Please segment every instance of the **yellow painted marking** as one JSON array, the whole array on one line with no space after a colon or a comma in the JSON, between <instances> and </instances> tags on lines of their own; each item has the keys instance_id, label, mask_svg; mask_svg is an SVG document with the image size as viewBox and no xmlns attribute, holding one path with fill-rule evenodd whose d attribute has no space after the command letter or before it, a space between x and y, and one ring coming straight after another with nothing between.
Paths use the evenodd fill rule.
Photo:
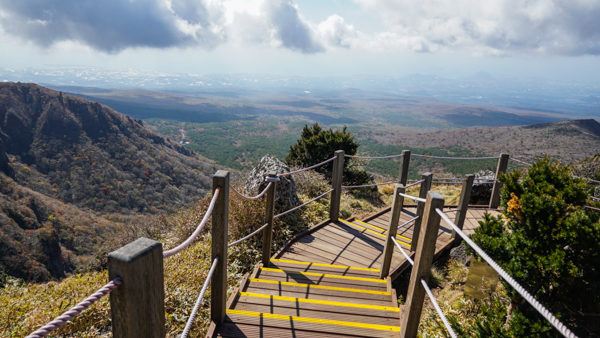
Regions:
<instances>
[{"instance_id":1,"label":"yellow painted marking","mask_svg":"<svg viewBox=\"0 0 600 338\"><path fill-rule=\"evenodd\" d=\"M303 317L269 313L265 313L243 310L227 310L228 315L238 315L278 320L300 322L328 325L342 326L383 331L400 332L400 326L393 326L377 324L362 323L327 319L307 317Z\"/></svg>"},{"instance_id":2,"label":"yellow painted marking","mask_svg":"<svg viewBox=\"0 0 600 338\"><path fill-rule=\"evenodd\" d=\"M271 259L271 262L278 263L284 263L302 265L306 265L318 267L324 267L337 268L346 270L369 271L375 272L379 272L382 270L375 268L360 267L330 264L313 262L301 261L285 259Z\"/></svg>"},{"instance_id":3,"label":"yellow painted marking","mask_svg":"<svg viewBox=\"0 0 600 338\"><path fill-rule=\"evenodd\" d=\"M324 305L340 307L345 307L365 309L386 311L393 312L400 312L400 309L397 307L388 306L384 306L365 304L344 302L302 298L290 297L248 292L240 292L240 296L255 298L269 299L297 303L302 303Z\"/></svg>"},{"instance_id":4,"label":"yellow painted marking","mask_svg":"<svg viewBox=\"0 0 600 338\"><path fill-rule=\"evenodd\" d=\"M375 227L376 227L383 230L383 231L387 231L387 230L375 225L371 224L372 223L367 223L360 220L355 220L352 222L354 222L365 225L369 225ZM411 241L413 240L409 237L398 234L397 233L397 238L399 237L403 239L405 239L409 241Z\"/></svg>"},{"instance_id":5,"label":"yellow painted marking","mask_svg":"<svg viewBox=\"0 0 600 338\"><path fill-rule=\"evenodd\" d=\"M387 236L360 225L341 219L338 220L347 225L356 227L364 229L368 232L373 234L377 236L385 239ZM410 249L411 245L402 241L400 241L399 244L405 247Z\"/></svg>"},{"instance_id":6,"label":"yellow painted marking","mask_svg":"<svg viewBox=\"0 0 600 338\"><path fill-rule=\"evenodd\" d=\"M350 276L346 276L334 274L327 274L311 272L295 271L286 271L281 269L261 267L261 270L266 271L279 273L290 274L298 274L307 276L320 277L339 279L361 281L365 281L369 282L387 284L386 280L376 278L360 277Z\"/></svg>"},{"instance_id":7,"label":"yellow painted marking","mask_svg":"<svg viewBox=\"0 0 600 338\"><path fill-rule=\"evenodd\" d=\"M364 289L351 288L343 287L339 287L320 285L301 283L282 281L271 280L255 278L251 278L250 281L252 282L268 284L273 284L312 289L317 289L348 292L369 294L378 295L391 295L391 292L385 291L380 291Z\"/></svg>"},{"instance_id":8,"label":"yellow painted marking","mask_svg":"<svg viewBox=\"0 0 600 338\"><path fill-rule=\"evenodd\" d=\"M337 219L341 222L347 225L352 227L356 227L361 228L367 230L365 231L381 238L386 238L387 236L383 234L377 232L373 230L362 226L357 224L352 223L343 219Z\"/></svg>"}]
</instances>

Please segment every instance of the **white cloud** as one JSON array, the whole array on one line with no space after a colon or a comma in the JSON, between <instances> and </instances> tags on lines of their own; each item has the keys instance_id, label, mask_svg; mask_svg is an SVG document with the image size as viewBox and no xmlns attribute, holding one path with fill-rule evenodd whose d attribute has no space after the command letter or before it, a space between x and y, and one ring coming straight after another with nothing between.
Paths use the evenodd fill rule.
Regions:
<instances>
[{"instance_id":1,"label":"white cloud","mask_svg":"<svg viewBox=\"0 0 600 338\"><path fill-rule=\"evenodd\" d=\"M346 24L345 20L340 15L334 14L318 24L317 30L321 40L331 46L335 46L349 48L357 41L359 34L352 25Z\"/></svg>"},{"instance_id":2,"label":"white cloud","mask_svg":"<svg viewBox=\"0 0 600 338\"><path fill-rule=\"evenodd\" d=\"M360 27L335 13L322 13L329 16L320 22L306 18L294 0L18 0L0 0L0 29L6 34L33 42L44 47L62 45L67 42L81 44L109 53L115 53L129 48L146 47L159 49L173 47L196 47L211 49L222 44L257 45L286 49L306 54L325 52L332 49L355 49L371 51L408 51L433 53L444 50L468 51L474 54L499 55L518 53L532 53L569 55L600 54L600 0L355 0L367 16L376 17L383 27L380 31L372 32L372 27Z\"/></svg>"},{"instance_id":3,"label":"white cloud","mask_svg":"<svg viewBox=\"0 0 600 338\"><path fill-rule=\"evenodd\" d=\"M528 52L575 55L586 54L600 55L600 0L456 0L452 1L430 0L413 1L409 0L355 0L364 8L380 15L387 28L387 32L378 34L376 39L385 45L403 46L411 50L431 52L442 49L453 49L468 50L476 53L505 54L516 52ZM381 41L387 37L390 41Z\"/></svg>"}]
</instances>

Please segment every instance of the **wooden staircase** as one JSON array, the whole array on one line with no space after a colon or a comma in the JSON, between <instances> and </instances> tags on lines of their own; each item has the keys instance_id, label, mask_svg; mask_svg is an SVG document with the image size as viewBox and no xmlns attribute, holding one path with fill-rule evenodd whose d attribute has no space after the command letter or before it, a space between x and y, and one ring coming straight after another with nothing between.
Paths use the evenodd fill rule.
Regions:
<instances>
[{"instance_id":1,"label":"wooden staircase","mask_svg":"<svg viewBox=\"0 0 600 338\"><path fill-rule=\"evenodd\" d=\"M226 320L216 336L221 337L329 337L333 335L344 337L396 337L399 333L399 319L400 309L389 279L379 279L379 269L375 268L349 266L282 259L273 259L268 267L260 266L243 282L240 291L235 296L227 312Z\"/></svg>"},{"instance_id":2,"label":"wooden staircase","mask_svg":"<svg viewBox=\"0 0 600 338\"><path fill-rule=\"evenodd\" d=\"M381 279L380 272L387 225L390 221L390 208L381 211L363 220L354 219L323 222L305 233L300 234L286 245L283 249L272 257L267 265L258 265L253 272L243 279L228 301L225 320L218 328L211 324L207 337L329 337L333 336L362 337L397 337L400 333L400 309L395 291L391 285L391 280L410 265L399 251L394 252L389 277ZM404 224L415 216L415 209L409 206L401 215L396 239L409 255L414 223ZM440 228L434 254L438 255L450 248L453 240L448 229ZM481 219L486 210L470 210L467 219Z\"/></svg>"},{"instance_id":3,"label":"wooden staircase","mask_svg":"<svg viewBox=\"0 0 600 338\"><path fill-rule=\"evenodd\" d=\"M227 337L328 337L332 336L365 337L395 337L399 335L400 312L395 291L392 287L390 278L380 279L380 263L385 237L383 228L374 221L368 222L356 220L338 220L338 222L326 222L299 236L270 260L267 266L259 265L240 285L238 291L229 299L226 319L217 332L213 327L208 336ZM403 263L404 258L398 254L393 260L396 266ZM410 238L399 234L406 246Z\"/></svg>"}]
</instances>

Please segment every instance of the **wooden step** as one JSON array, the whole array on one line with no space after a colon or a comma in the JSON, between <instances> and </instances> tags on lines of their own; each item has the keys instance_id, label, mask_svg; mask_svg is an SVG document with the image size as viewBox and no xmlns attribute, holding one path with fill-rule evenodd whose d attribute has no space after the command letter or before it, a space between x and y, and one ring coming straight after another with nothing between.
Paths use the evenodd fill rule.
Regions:
<instances>
[{"instance_id":1,"label":"wooden step","mask_svg":"<svg viewBox=\"0 0 600 338\"><path fill-rule=\"evenodd\" d=\"M385 324L390 319L395 323L399 317L400 309L398 306L384 305L378 305L352 302L346 299L331 300L302 298L294 297L270 295L260 293L248 292L240 292L235 305L235 309L244 309L262 312L280 313L301 316L311 316L306 313L331 313L337 316L342 315L355 316L360 321L362 321L361 317L373 317L373 319L364 319L368 322Z\"/></svg>"},{"instance_id":2,"label":"wooden step","mask_svg":"<svg viewBox=\"0 0 600 338\"><path fill-rule=\"evenodd\" d=\"M369 280L352 280L327 277L321 277L323 274L307 272L286 272L278 269L262 268L256 273L256 278L272 280L272 281L289 282L302 283L312 285L318 285L338 287L360 288L365 289L372 290L387 291L387 280L386 283L373 282Z\"/></svg>"},{"instance_id":3,"label":"wooden step","mask_svg":"<svg viewBox=\"0 0 600 338\"><path fill-rule=\"evenodd\" d=\"M316 331L332 335L343 334L370 337L390 337L397 336L400 330L399 325L385 325L321 318L284 315L241 310L228 310L227 315L228 319L236 323L251 324L270 327L283 328L290 330Z\"/></svg>"},{"instance_id":4,"label":"wooden step","mask_svg":"<svg viewBox=\"0 0 600 338\"><path fill-rule=\"evenodd\" d=\"M367 281L346 280L330 278L323 278L315 276L309 276L298 274L284 274L267 270L260 269L256 276L258 278L275 281L302 283L312 285L339 287L345 287L366 289L370 290L387 291L387 284L378 283L374 283Z\"/></svg>"},{"instance_id":5,"label":"wooden step","mask_svg":"<svg viewBox=\"0 0 600 338\"><path fill-rule=\"evenodd\" d=\"M339 264L333 264L318 262L304 261L282 258L276 259L274 258L270 260L270 266L288 271L302 271L322 273L329 273L350 276L378 277L380 273L380 269L378 268L341 265Z\"/></svg>"},{"instance_id":6,"label":"wooden step","mask_svg":"<svg viewBox=\"0 0 600 338\"><path fill-rule=\"evenodd\" d=\"M258 338L269 338L273 337L282 338L331 338L333 334L310 330L302 330L295 328L286 328L266 326L259 323L250 324L242 323L233 323L230 318L225 322L223 323L216 337L237 338L257 337ZM362 337L359 335L348 335L336 334L335 337Z\"/></svg>"},{"instance_id":7,"label":"wooden step","mask_svg":"<svg viewBox=\"0 0 600 338\"><path fill-rule=\"evenodd\" d=\"M295 271L292 269L286 269L286 270L268 267L260 267L260 273L266 272L274 274L279 274L293 276L292 278L296 278L300 276L306 279L314 280L316 284L327 281L339 282L340 281L348 281L362 285L387 285L387 281L383 279L373 277L357 276L352 276L333 273L325 273L306 271Z\"/></svg>"},{"instance_id":8,"label":"wooden step","mask_svg":"<svg viewBox=\"0 0 600 338\"><path fill-rule=\"evenodd\" d=\"M348 302L390 306L395 305L391 296L391 292L379 290L372 290L356 287L340 287L292 282L284 282L265 279L251 278L248 285L244 291L274 295L302 298L331 300L338 301L345 298Z\"/></svg>"}]
</instances>

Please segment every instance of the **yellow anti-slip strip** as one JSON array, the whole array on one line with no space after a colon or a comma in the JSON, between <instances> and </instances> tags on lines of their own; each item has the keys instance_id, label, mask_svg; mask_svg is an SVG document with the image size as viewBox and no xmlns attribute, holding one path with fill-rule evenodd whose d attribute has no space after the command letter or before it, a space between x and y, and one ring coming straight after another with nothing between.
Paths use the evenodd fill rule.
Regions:
<instances>
[{"instance_id":1,"label":"yellow anti-slip strip","mask_svg":"<svg viewBox=\"0 0 600 338\"><path fill-rule=\"evenodd\" d=\"M385 311L394 312L400 312L400 309L397 307L388 306L384 306L365 304L344 302L302 298L291 297L272 295L258 293L246 292L240 292L240 296L255 298L268 299L281 301L285 301L295 303L303 303L312 304L333 306L338 307L344 307L364 309Z\"/></svg>"},{"instance_id":2,"label":"yellow anti-slip strip","mask_svg":"<svg viewBox=\"0 0 600 338\"><path fill-rule=\"evenodd\" d=\"M387 231L387 230L375 225L371 224L372 223L367 223L363 221L359 220L354 220L353 222L364 225L370 226L381 229L383 231ZM396 237L398 238L398 237L409 241L413 240L409 237L398 234L397 235Z\"/></svg>"},{"instance_id":3,"label":"yellow anti-slip strip","mask_svg":"<svg viewBox=\"0 0 600 338\"><path fill-rule=\"evenodd\" d=\"M375 268L361 267L349 266L333 264L320 263L314 262L301 261L285 259L271 259L271 262L278 263L283 263L301 265L307 265L317 267L322 267L337 268L345 270L368 271L375 272L379 272L382 270Z\"/></svg>"},{"instance_id":4,"label":"yellow anti-slip strip","mask_svg":"<svg viewBox=\"0 0 600 338\"><path fill-rule=\"evenodd\" d=\"M263 279L255 278L250 279L251 282L269 284L297 287L312 289L316 289L347 292L368 294L377 295L391 295L391 292L385 291L380 291L364 289L343 287L338 287L321 285L301 283L281 281Z\"/></svg>"},{"instance_id":5,"label":"yellow anti-slip strip","mask_svg":"<svg viewBox=\"0 0 600 338\"><path fill-rule=\"evenodd\" d=\"M349 226L357 228L365 229L367 232L384 239L387 238L387 235L379 233L371 229L365 227L358 224L347 221L343 219L339 219L339 221ZM410 244L400 241L399 244L407 248L410 248Z\"/></svg>"},{"instance_id":6,"label":"yellow anti-slip strip","mask_svg":"<svg viewBox=\"0 0 600 338\"><path fill-rule=\"evenodd\" d=\"M375 278L361 277L349 276L345 276L334 274L327 274L311 272L295 271L286 271L281 269L261 267L261 270L271 272L289 274L297 274L307 276L319 277L339 279L361 281L365 281L369 282L386 284L387 282L386 280Z\"/></svg>"},{"instance_id":7,"label":"yellow anti-slip strip","mask_svg":"<svg viewBox=\"0 0 600 338\"><path fill-rule=\"evenodd\" d=\"M242 310L227 310L228 315L239 315L269 319L282 320L288 322L292 321L297 322L301 322L317 324L340 326L386 331L399 332L401 327L397 326L392 326L376 324L354 322L317 318L293 316L278 314L266 313Z\"/></svg>"}]
</instances>

